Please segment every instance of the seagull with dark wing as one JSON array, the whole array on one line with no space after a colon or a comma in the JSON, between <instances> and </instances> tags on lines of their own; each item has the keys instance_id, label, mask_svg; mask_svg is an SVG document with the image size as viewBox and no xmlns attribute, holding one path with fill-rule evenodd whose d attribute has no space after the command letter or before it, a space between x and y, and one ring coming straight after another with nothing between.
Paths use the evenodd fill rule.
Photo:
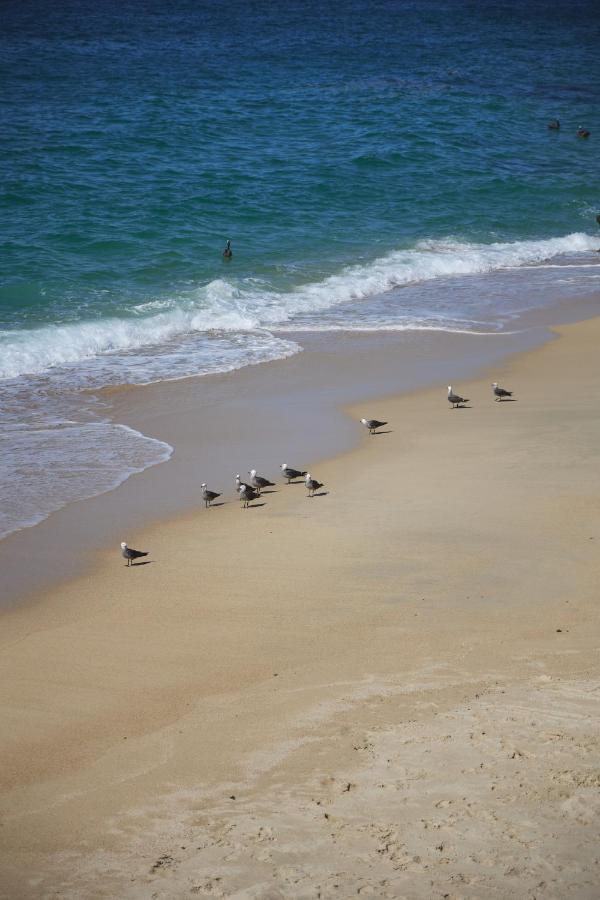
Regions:
<instances>
[{"instance_id":1,"label":"seagull with dark wing","mask_svg":"<svg viewBox=\"0 0 600 900\"><path fill-rule=\"evenodd\" d=\"M241 486L245 486L247 488L252 489L251 485L245 482L242 482L239 474L236 474L235 478L236 484L236 488L239 492Z\"/></svg>"},{"instance_id":2,"label":"seagull with dark wing","mask_svg":"<svg viewBox=\"0 0 600 900\"><path fill-rule=\"evenodd\" d=\"M127 565L129 568L132 564L133 560L143 557L147 556L149 552L145 552L129 548L126 542L121 542L121 549L122 555L127 561Z\"/></svg>"},{"instance_id":3,"label":"seagull with dark wing","mask_svg":"<svg viewBox=\"0 0 600 900\"><path fill-rule=\"evenodd\" d=\"M254 489L245 483L241 483L238 489L240 500L243 501L243 508L247 508L252 501L257 499L259 495Z\"/></svg>"},{"instance_id":4,"label":"seagull with dark wing","mask_svg":"<svg viewBox=\"0 0 600 900\"><path fill-rule=\"evenodd\" d=\"M382 427L388 424L387 422L374 419L370 419L362 418L360 421L368 430L370 434L374 434L378 428Z\"/></svg>"},{"instance_id":5,"label":"seagull with dark wing","mask_svg":"<svg viewBox=\"0 0 600 900\"><path fill-rule=\"evenodd\" d=\"M215 491L208 490L206 483L202 483L201 487L202 489L202 496L205 503L205 507L208 508L212 503L216 499L221 496L221 493L213 492Z\"/></svg>"},{"instance_id":6,"label":"seagull with dark wing","mask_svg":"<svg viewBox=\"0 0 600 900\"><path fill-rule=\"evenodd\" d=\"M452 408L456 408L461 406L461 405L469 402L469 400L458 395L454 393L451 384L448 387L448 395L447 400L452 404Z\"/></svg>"},{"instance_id":7,"label":"seagull with dark wing","mask_svg":"<svg viewBox=\"0 0 600 900\"><path fill-rule=\"evenodd\" d=\"M313 497L318 490L324 485L316 480L311 475L308 471L305 477L305 484L308 491L308 496Z\"/></svg>"},{"instance_id":8,"label":"seagull with dark wing","mask_svg":"<svg viewBox=\"0 0 600 900\"><path fill-rule=\"evenodd\" d=\"M494 382L496 383L492 383L492 387L495 401L501 401L507 398L512 397L513 392L504 389L500 387L498 383Z\"/></svg>"},{"instance_id":9,"label":"seagull with dark wing","mask_svg":"<svg viewBox=\"0 0 600 900\"><path fill-rule=\"evenodd\" d=\"M276 486L263 476L257 474L257 470L253 469L249 471L250 477L251 475L250 483L252 487L258 494L260 497L261 490L267 487Z\"/></svg>"},{"instance_id":10,"label":"seagull with dark wing","mask_svg":"<svg viewBox=\"0 0 600 900\"><path fill-rule=\"evenodd\" d=\"M283 477L287 479L288 484L293 480L297 478L303 477L306 475L306 471L300 471L288 466L286 463L281 464L281 469Z\"/></svg>"}]
</instances>

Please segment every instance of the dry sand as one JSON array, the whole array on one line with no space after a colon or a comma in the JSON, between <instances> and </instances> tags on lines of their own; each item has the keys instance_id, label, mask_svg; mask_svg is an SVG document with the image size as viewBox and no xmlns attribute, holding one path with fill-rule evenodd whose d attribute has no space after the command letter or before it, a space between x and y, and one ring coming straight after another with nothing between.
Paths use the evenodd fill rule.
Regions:
<instances>
[{"instance_id":1,"label":"dry sand","mask_svg":"<svg viewBox=\"0 0 600 900\"><path fill-rule=\"evenodd\" d=\"M302 485L280 485L253 508L243 511L231 492L223 506L189 515L128 537L131 544L152 550L149 564L126 569L116 551L102 556L92 571L2 616L2 896L8 898L321 898L357 896L417 898L597 898L599 881L600 769L598 622L600 515L600 356L600 319L561 328L562 339L515 358L483 379L455 385L472 403L452 412L440 390L396 397L349 412L390 420L384 434L363 437L358 450L317 465L313 473L326 484L322 495L309 500ZM493 403L490 380L515 388L516 402Z\"/></svg>"}]
</instances>

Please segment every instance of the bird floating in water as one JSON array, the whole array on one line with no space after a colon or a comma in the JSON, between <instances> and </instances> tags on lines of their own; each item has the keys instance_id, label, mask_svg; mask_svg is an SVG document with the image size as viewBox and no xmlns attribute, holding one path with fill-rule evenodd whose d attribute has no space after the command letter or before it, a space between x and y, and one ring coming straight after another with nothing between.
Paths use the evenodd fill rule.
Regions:
<instances>
[{"instance_id":1,"label":"bird floating in water","mask_svg":"<svg viewBox=\"0 0 600 900\"><path fill-rule=\"evenodd\" d=\"M212 503L216 499L221 496L221 493L213 492L215 491L208 490L206 483L202 483L201 487L202 489L202 496L205 503L205 507L208 508Z\"/></svg>"},{"instance_id":2,"label":"bird floating in water","mask_svg":"<svg viewBox=\"0 0 600 900\"><path fill-rule=\"evenodd\" d=\"M305 484L308 491L308 496L310 497L314 496L316 491L323 487L323 484L318 482L316 479L312 478L311 474L307 471L305 478Z\"/></svg>"},{"instance_id":3,"label":"bird floating in water","mask_svg":"<svg viewBox=\"0 0 600 900\"><path fill-rule=\"evenodd\" d=\"M374 419L370 419L362 418L360 421L368 430L370 434L374 434L378 428L382 427L388 424L387 422Z\"/></svg>"},{"instance_id":4,"label":"bird floating in water","mask_svg":"<svg viewBox=\"0 0 600 900\"><path fill-rule=\"evenodd\" d=\"M457 408L464 404L469 402L468 398L464 398L454 393L451 384L448 387L448 395L447 400L452 404L452 408Z\"/></svg>"},{"instance_id":5,"label":"bird floating in water","mask_svg":"<svg viewBox=\"0 0 600 900\"><path fill-rule=\"evenodd\" d=\"M580 138L588 138L590 135L590 131L581 126L580 125L577 131L577 136Z\"/></svg>"},{"instance_id":6,"label":"bird floating in water","mask_svg":"<svg viewBox=\"0 0 600 900\"><path fill-rule=\"evenodd\" d=\"M145 552L129 548L126 542L121 542L121 549L122 555L127 561L127 565L129 568L132 564L132 561L139 558L147 556L149 552Z\"/></svg>"},{"instance_id":7,"label":"bird floating in water","mask_svg":"<svg viewBox=\"0 0 600 900\"><path fill-rule=\"evenodd\" d=\"M226 245L222 253L222 254L225 259L229 259L232 258L231 241L227 239Z\"/></svg>"},{"instance_id":8,"label":"bird floating in water","mask_svg":"<svg viewBox=\"0 0 600 900\"><path fill-rule=\"evenodd\" d=\"M512 397L513 392L504 389L499 387L498 383L492 383L492 387L495 401L502 401L503 399Z\"/></svg>"},{"instance_id":9,"label":"bird floating in water","mask_svg":"<svg viewBox=\"0 0 600 900\"><path fill-rule=\"evenodd\" d=\"M560 123L558 119L552 119L548 124L548 129L553 130L559 130L560 128Z\"/></svg>"},{"instance_id":10,"label":"bird floating in water","mask_svg":"<svg viewBox=\"0 0 600 900\"><path fill-rule=\"evenodd\" d=\"M283 477L287 479L288 484L293 480L297 478L303 477L307 474L306 471L297 470L289 466L285 463L281 464L281 469Z\"/></svg>"}]
</instances>

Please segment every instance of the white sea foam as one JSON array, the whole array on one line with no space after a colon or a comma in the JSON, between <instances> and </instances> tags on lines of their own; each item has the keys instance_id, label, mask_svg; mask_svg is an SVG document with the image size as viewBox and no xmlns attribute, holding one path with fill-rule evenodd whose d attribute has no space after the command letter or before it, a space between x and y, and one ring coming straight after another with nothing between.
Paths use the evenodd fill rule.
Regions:
<instances>
[{"instance_id":1,"label":"white sea foam","mask_svg":"<svg viewBox=\"0 0 600 900\"><path fill-rule=\"evenodd\" d=\"M95 496L115 488L133 474L166 460L171 456L172 447L166 443L146 436L126 426L106 422L64 423L58 425L5 427L0 434L0 483L2 487L2 506L0 510L0 538L14 531L37 524L53 512L70 502Z\"/></svg>"},{"instance_id":2,"label":"white sea foam","mask_svg":"<svg viewBox=\"0 0 600 900\"><path fill-rule=\"evenodd\" d=\"M326 311L346 303L359 301L407 285L478 274L543 262L561 255L588 252L596 249L597 238L580 232L559 238L507 243L481 244L451 240L419 242L415 247L396 251L369 264L349 266L319 282L300 285L290 290L276 290L273 285L254 279L245 279L237 283L220 279L169 298L148 301L134 309L128 317L52 325L37 329L0 332L0 378L15 378L24 374L38 374L59 367L78 365L102 357L110 357L117 366L124 355L147 348L174 346L185 336L198 334L263 332L283 326L293 324L295 317L323 313L323 324L327 324ZM292 349L284 343L271 349L285 355ZM242 353L238 364L247 364Z\"/></svg>"}]
</instances>

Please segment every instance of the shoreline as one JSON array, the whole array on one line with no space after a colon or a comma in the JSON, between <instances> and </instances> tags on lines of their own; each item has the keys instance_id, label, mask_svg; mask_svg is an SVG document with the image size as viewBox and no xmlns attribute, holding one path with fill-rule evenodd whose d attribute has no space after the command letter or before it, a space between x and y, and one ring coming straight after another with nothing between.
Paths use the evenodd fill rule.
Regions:
<instances>
[{"instance_id":1,"label":"shoreline","mask_svg":"<svg viewBox=\"0 0 600 900\"><path fill-rule=\"evenodd\" d=\"M0 594L3 608L34 599L35 593L82 574L93 562L94 556L115 544L114 522L121 522L117 544L148 525L200 509L199 484L206 480L215 489L227 493L235 472L243 473L254 466L273 477L282 461L304 468L311 462L332 457L357 445L359 431L343 409L361 398L370 409L400 386L404 392L475 375L519 352L552 340L552 324L592 317L598 310L598 295L591 295L542 310L532 310L521 317L516 334L468 335L438 332L301 334L304 351L291 357L227 373L141 386L122 386L100 392L112 402L111 421L175 447L170 459L131 476L111 491L67 504L33 527L17 531L0 541ZM219 423L220 432L209 425L213 415ZM198 499L190 500L190 484Z\"/></svg>"},{"instance_id":2,"label":"shoreline","mask_svg":"<svg viewBox=\"0 0 600 900\"><path fill-rule=\"evenodd\" d=\"M8 728L1 769L6 897L120 897L217 895L276 887L283 897L346 896L355 883L378 896L440 897L459 882L461 896L531 897L544 878L556 895L592 898L600 807L592 801L598 752L596 606L598 517L596 464L599 319L560 328L560 339L506 360L498 379L515 390L516 403L494 404L487 378L464 381L471 408L452 412L436 387L388 399L391 433L371 439L365 432L356 448L318 465L329 494L310 502L301 486L279 486L263 508L240 512L238 503L187 514L139 533L152 551L151 565L128 570L105 550L85 575L4 614L2 709ZM503 879L514 868L514 889Z\"/></svg>"}]
</instances>

